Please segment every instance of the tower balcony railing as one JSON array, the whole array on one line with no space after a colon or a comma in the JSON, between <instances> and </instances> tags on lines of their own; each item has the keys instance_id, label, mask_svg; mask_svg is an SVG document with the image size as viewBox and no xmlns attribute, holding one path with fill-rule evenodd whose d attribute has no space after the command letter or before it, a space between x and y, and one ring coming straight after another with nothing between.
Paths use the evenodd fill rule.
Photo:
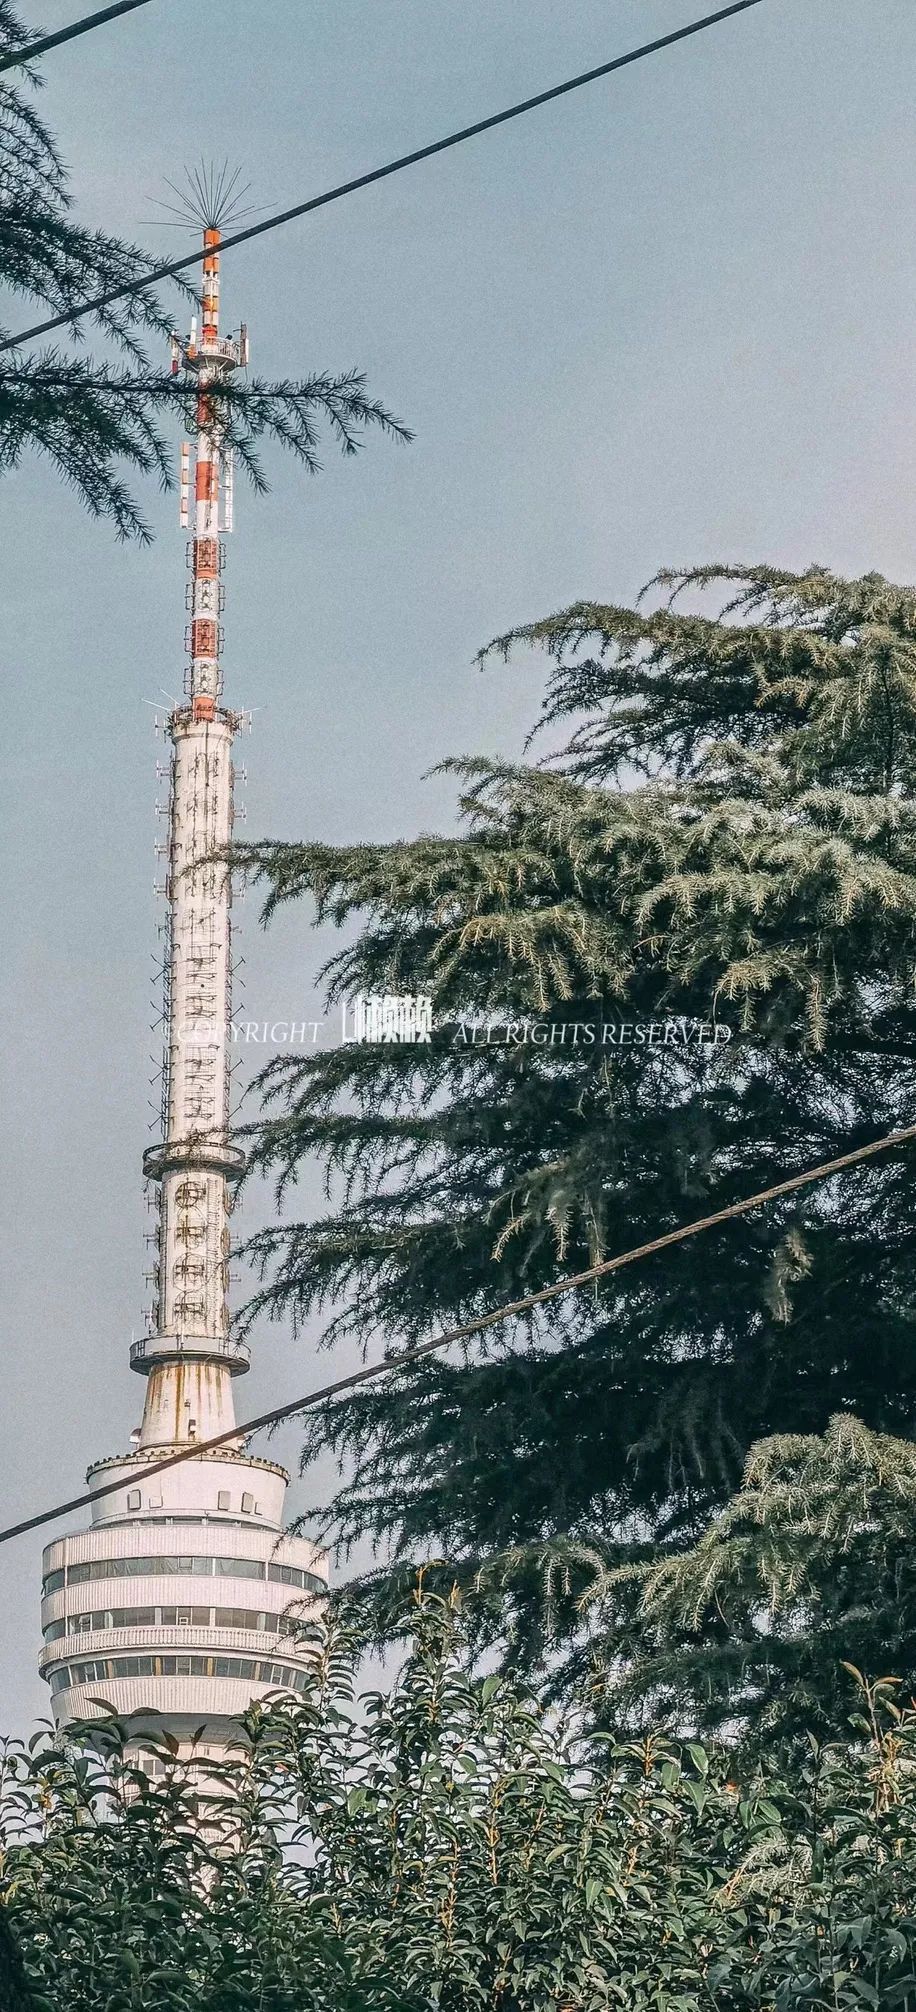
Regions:
<instances>
[{"instance_id":1,"label":"tower balcony railing","mask_svg":"<svg viewBox=\"0 0 916 2012\"><path fill-rule=\"evenodd\" d=\"M201 337L197 345L197 357L207 361L216 360L234 367L242 365L245 359L244 345L238 339L209 336Z\"/></svg>"},{"instance_id":2,"label":"tower balcony railing","mask_svg":"<svg viewBox=\"0 0 916 2012\"><path fill-rule=\"evenodd\" d=\"M245 1373L250 1365L250 1348L245 1342L233 1337L220 1337L154 1333L135 1340L130 1345L129 1360L132 1368L144 1370L163 1360L178 1358L213 1360L224 1364L235 1374Z\"/></svg>"},{"instance_id":3,"label":"tower balcony railing","mask_svg":"<svg viewBox=\"0 0 916 2012\"><path fill-rule=\"evenodd\" d=\"M242 1149L219 1134L204 1131L179 1139L167 1139L147 1148L143 1155L143 1172L146 1179L161 1180L166 1172L182 1169L192 1170L196 1168L221 1174L228 1180L238 1179L246 1167L246 1155Z\"/></svg>"},{"instance_id":4,"label":"tower balcony railing","mask_svg":"<svg viewBox=\"0 0 916 2012\"><path fill-rule=\"evenodd\" d=\"M170 1652L176 1650L199 1650L209 1653L253 1652L260 1656L270 1655L274 1660L297 1662L314 1658L314 1644L285 1633L237 1629L221 1626L167 1626L163 1625L73 1632L44 1645L39 1656L39 1669L96 1655L106 1655L126 1651Z\"/></svg>"}]
</instances>

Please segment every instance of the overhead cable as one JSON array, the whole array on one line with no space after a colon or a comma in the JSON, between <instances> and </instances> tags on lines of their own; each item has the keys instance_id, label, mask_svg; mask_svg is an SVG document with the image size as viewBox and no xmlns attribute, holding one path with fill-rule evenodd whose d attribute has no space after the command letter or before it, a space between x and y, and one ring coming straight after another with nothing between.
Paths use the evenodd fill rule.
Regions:
<instances>
[{"instance_id":1,"label":"overhead cable","mask_svg":"<svg viewBox=\"0 0 916 2012\"><path fill-rule=\"evenodd\" d=\"M205 1440L192 1442L175 1454L143 1464L143 1478L150 1478L320 1405L382 1377L395 1375L435 1352L470 1339L489 1328L606 1277L630 1265L779 1198L916 1139L916 1123L854 1149L698 1219L661 1234L625 1252L605 1260L402 1351L379 1363L371 1364ZM123 1473L114 1479L0 1530L0 1545L125 1488L129 1477Z\"/></svg>"},{"instance_id":2,"label":"overhead cable","mask_svg":"<svg viewBox=\"0 0 916 2012\"><path fill-rule=\"evenodd\" d=\"M0 53L0 72L25 65L54 48L73 40L102 25L141 6L149 4L149 0L118 0L118 4L113 4L82 18L62 29L39 37L13 50Z\"/></svg>"},{"instance_id":3,"label":"overhead cable","mask_svg":"<svg viewBox=\"0 0 916 2012\"><path fill-rule=\"evenodd\" d=\"M415 165L710 28L757 5L762 0L734 0L732 4L491 115L470 124L439 139L222 238L220 249L223 253ZM60 328L71 327L83 318L160 281L176 276L201 262L207 251L198 249L146 272L135 281L122 284L1 341L0 352L16 348Z\"/></svg>"}]
</instances>

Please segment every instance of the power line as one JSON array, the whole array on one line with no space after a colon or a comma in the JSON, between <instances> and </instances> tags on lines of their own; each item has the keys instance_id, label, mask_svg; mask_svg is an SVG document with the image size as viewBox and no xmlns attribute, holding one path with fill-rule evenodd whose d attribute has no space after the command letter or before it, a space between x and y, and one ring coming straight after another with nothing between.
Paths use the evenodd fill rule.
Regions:
<instances>
[{"instance_id":1,"label":"power line","mask_svg":"<svg viewBox=\"0 0 916 2012\"><path fill-rule=\"evenodd\" d=\"M110 5L76 21L64 29L45 35L0 56L0 72L28 63L49 50L79 37L97 27L140 6L149 4L149 0L119 0L119 4Z\"/></svg>"},{"instance_id":2,"label":"power line","mask_svg":"<svg viewBox=\"0 0 916 2012\"><path fill-rule=\"evenodd\" d=\"M220 248L223 252L264 234L479 135L610 74L695 35L758 4L761 0L734 0L732 4L561 83L376 168L223 238ZM15 348L62 327L69 327L79 320L164 279L170 278L201 262L207 251L200 249L149 271L132 283L114 288L64 314L59 314L0 342L0 352Z\"/></svg>"},{"instance_id":3,"label":"power line","mask_svg":"<svg viewBox=\"0 0 916 2012\"><path fill-rule=\"evenodd\" d=\"M715 1212L659 1236L408 1349L382 1363L372 1364L211 1438L194 1443L164 1459L144 1465L143 1478L151 1478L182 1463L292 1417L380 1377L396 1373L431 1354L453 1344L470 1339L486 1329L604 1277L646 1257L876 1155L916 1139L916 1123L789 1178ZM0 1545L124 1488L127 1483L124 1475L1 1530Z\"/></svg>"}]
</instances>

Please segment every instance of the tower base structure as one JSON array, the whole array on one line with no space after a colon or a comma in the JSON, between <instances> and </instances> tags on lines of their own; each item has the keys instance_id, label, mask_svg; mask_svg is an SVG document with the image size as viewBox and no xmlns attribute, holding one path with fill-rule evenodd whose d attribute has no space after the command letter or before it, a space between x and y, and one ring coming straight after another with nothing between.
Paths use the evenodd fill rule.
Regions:
<instances>
[{"instance_id":1,"label":"tower base structure","mask_svg":"<svg viewBox=\"0 0 916 2012\"><path fill-rule=\"evenodd\" d=\"M317 1624L327 1589L327 1557L309 1541L283 1531L282 1512L288 1477L283 1467L245 1452L220 1449L151 1477L147 1470L166 1449L162 1446L99 1462L89 1471L89 1487L123 1479L124 1487L94 1502L90 1529L54 1540L43 1553L41 1670L50 1687L54 1721L59 1728L116 1715L141 1742L143 1733L166 1730L184 1753L215 1759L238 1747L241 1718L250 1705L274 1692L301 1693L308 1688Z\"/></svg>"}]
</instances>

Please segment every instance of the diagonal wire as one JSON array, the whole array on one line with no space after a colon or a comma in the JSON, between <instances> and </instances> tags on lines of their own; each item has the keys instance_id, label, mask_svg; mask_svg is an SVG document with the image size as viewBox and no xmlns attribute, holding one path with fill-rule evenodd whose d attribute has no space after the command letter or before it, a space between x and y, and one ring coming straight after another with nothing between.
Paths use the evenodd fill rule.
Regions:
<instances>
[{"instance_id":1,"label":"diagonal wire","mask_svg":"<svg viewBox=\"0 0 916 2012\"><path fill-rule=\"evenodd\" d=\"M0 72L28 63L49 50L66 43L114 19L143 5L149 4L149 0L119 0L119 4L112 4L85 17L60 30L37 38L31 42L0 55Z\"/></svg>"},{"instance_id":2,"label":"diagonal wire","mask_svg":"<svg viewBox=\"0 0 916 2012\"><path fill-rule=\"evenodd\" d=\"M220 248L222 252L253 239L497 127L584 86L684 40L759 4L761 0L735 0L729 5L613 59L391 161L224 238ZM135 282L113 288L65 313L51 317L0 342L0 353L22 345L61 327L70 327L83 318L160 281L176 275L201 262L207 253L203 248L150 270Z\"/></svg>"},{"instance_id":3,"label":"diagonal wire","mask_svg":"<svg viewBox=\"0 0 916 2012\"><path fill-rule=\"evenodd\" d=\"M190 1444L179 1452L143 1465L143 1478L149 1478L315 1407L380 1377L393 1374L450 1345L470 1339L486 1329L607 1276L631 1264L840 1171L916 1139L916 1123L866 1144L648 1241L405 1350L379 1363L371 1364L211 1438ZM128 1483L126 1474L0 1530L0 1545L124 1488ZM132 1456L124 1455L125 1467Z\"/></svg>"}]
</instances>

